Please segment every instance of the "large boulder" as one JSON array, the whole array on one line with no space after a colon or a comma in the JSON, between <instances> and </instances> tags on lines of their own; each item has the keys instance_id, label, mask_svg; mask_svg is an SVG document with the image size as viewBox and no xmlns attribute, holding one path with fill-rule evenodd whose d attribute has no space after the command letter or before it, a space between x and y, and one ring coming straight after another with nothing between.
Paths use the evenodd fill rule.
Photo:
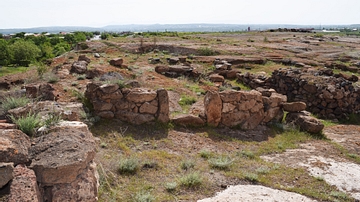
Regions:
<instances>
[{"instance_id":1,"label":"large boulder","mask_svg":"<svg viewBox=\"0 0 360 202\"><path fill-rule=\"evenodd\" d=\"M89 64L85 61L75 61L72 65L70 71L70 73L82 74L86 73L87 69L87 64Z\"/></svg>"},{"instance_id":2,"label":"large boulder","mask_svg":"<svg viewBox=\"0 0 360 202\"><path fill-rule=\"evenodd\" d=\"M207 123L211 126L218 126L221 120L222 105L222 101L219 94L215 91L208 91L204 98L205 114L207 119Z\"/></svg>"},{"instance_id":3,"label":"large boulder","mask_svg":"<svg viewBox=\"0 0 360 202\"><path fill-rule=\"evenodd\" d=\"M15 177L12 181L10 188L9 202L16 202L20 201L29 202L38 202L43 201L41 196L34 171L30 169L23 165L18 165L14 170Z\"/></svg>"},{"instance_id":4,"label":"large boulder","mask_svg":"<svg viewBox=\"0 0 360 202\"><path fill-rule=\"evenodd\" d=\"M310 117L310 113L305 111L301 111L303 112L289 113L288 113L285 120L287 123L291 123L298 127L302 130L311 133L317 133L321 132L324 127L324 125L317 119L311 116Z\"/></svg>"},{"instance_id":5,"label":"large boulder","mask_svg":"<svg viewBox=\"0 0 360 202\"><path fill-rule=\"evenodd\" d=\"M30 167L35 171L38 182L45 186L57 184L68 183L75 181L80 174L86 169L94 158L95 154L95 141L91 133L85 127L78 128L67 125L61 125L52 129L47 135L33 139L34 144L30 149L30 154L32 161Z\"/></svg>"},{"instance_id":6,"label":"large boulder","mask_svg":"<svg viewBox=\"0 0 360 202\"><path fill-rule=\"evenodd\" d=\"M28 151L31 145L30 138L25 134L19 130L13 129L9 129L11 130L0 130L0 162L13 162L15 166L16 165L21 164L25 164L29 162L29 158Z\"/></svg>"},{"instance_id":7,"label":"large boulder","mask_svg":"<svg viewBox=\"0 0 360 202\"><path fill-rule=\"evenodd\" d=\"M102 69L97 67L98 68L93 68L86 71L86 78L88 79L92 79L98 77L99 77L104 74L106 73L106 71Z\"/></svg>"},{"instance_id":8,"label":"large boulder","mask_svg":"<svg viewBox=\"0 0 360 202\"><path fill-rule=\"evenodd\" d=\"M113 58L115 59L111 59L109 63L110 63L110 65L118 67L121 67L123 63L123 59L121 58Z\"/></svg>"},{"instance_id":9,"label":"large boulder","mask_svg":"<svg viewBox=\"0 0 360 202\"><path fill-rule=\"evenodd\" d=\"M14 178L14 172L13 174L14 167L13 163L6 163L0 162L0 189L4 186L11 180Z\"/></svg>"}]
</instances>

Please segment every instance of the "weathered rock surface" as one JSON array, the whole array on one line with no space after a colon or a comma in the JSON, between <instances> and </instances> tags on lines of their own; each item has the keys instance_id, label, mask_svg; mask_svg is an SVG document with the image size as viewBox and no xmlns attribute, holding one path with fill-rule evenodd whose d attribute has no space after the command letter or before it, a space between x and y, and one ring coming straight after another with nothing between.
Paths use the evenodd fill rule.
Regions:
<instances>
[{"instance_id":1,"label":"weathered rock surface","mask_svg":"<svg viewBox=\"0 0 360 202\"><path fill-rule=\"evenodd\" d=\"M159 89L157 90L158 104L158 111L157 118L159 122L165 123L169 122L170 118L169 117L169 106L170 108L169 97L168 92L164 89Z\"/></svg>"},{"instance_id":2,"label":"weathered rock surface","mask_svg":"<svg viewBox=\"0 0 360 202\"><path fill-rule=\"evenodd\" d=\"M283 109L288 112L298 112L302 111L306 109L306 103L302 102L292 102L290 103L283 103Z\"/></svg>"},{"instance_id":3,"label":"weathered rock surface","mask_svg":"<svg viewBox=\"0 0 360 202\"><path fill-rule=\"evenodd\" d=\"M172 121L174 124L184 126L204 126L205 124L204 120L197 116L185 114L181 114L183 115L179 115L173 118Z\"/></svg>"},{"instance_id":4,"label":"weathered rock surface","mask_svg":"<svg viewBox=\"0 0 360 202\"><path fill-rule=\"evenodd\" d=\"M6 163L0 162L0 189L8 183L8 182L14 178L14 172L13 174L14 168L14 167L13 163Z\"/></svg>"},{"instance_id":5,"label":"weathered rock surface","mask_svg":"<svg viewBox=\"0 0 360 202\"><path fill-rule=\"evenodd\" d=\"M18 201L27 202L41 202L42 200L42 196L41 196L34 171L30 169L23 165L19 165L15 167L14 172L15 177L14 178L11 183L10 191L9 202L20 202Z\"/></svg>"},{"instance_id":6,"label":"weathered rock surface","mask_svg":"<svg viewBox=\"0 0 360 202\"><path fill-rule=\"evenodd\" d=\"M88 131L79 130L72 127L57 127L48 134L44 136L34 139L35 145L30 148L30 155L32 159L32 162L30 166L35 172L37 177L38 182L45 186L50 185L73 182L84 170L94 158L95 154L95 143L92 134Z\"/></svg>"},{"instance_id":7,"label":"weathered rock surface","mask_svg":"<svg viewBox=\"0 0 360 202\"><path fill-rule=\"evenodd\" d=\"M13 162L15 166L16 165L21 164L25 164L29 162L28 149L29 149L31 145L30 138L25 134L19 130L13 129L9 129L11 130L0 130L0 162Z\"/></svg>"},{"instance_id":8,"label":"weathered rock surface","mask_svg":"<svg viewBox=\"0 0 360 202\"><path fill-rule=\"evenodd\" d=\"M304 110L303 112L293 113L288 113L285 119L287 123L292 123L295 125L300 127L300 129L306 131L310 133L319 133L324 127L324 126L319 120L315 118L310 116L308 112L307 114Z\"/></svg>"},{"instance_id":9,"label":"weathered rock surface","mask_svg":"<svg viewBox=\"0 0 360 202\"><path fill-rule=\"evenodd\" d=\"M88 65L91 61L92 60L85 55L79 55L78 60L79 61L84 61L88 63Z\"/></svg>"},{"instance_id":10,"label":"weathered rock surface","mask_svg":"<svg viewBox=\"0 0 360 202\"><path fill-rule=\"evenodd\" d=\"M86 73L87 69L87 64L89 64L85 61L75 61L72 65L70 71L70 73L82 74Z\"/></svg>"},{"instance_id":11,"label":"weathered rock surface","mask_svg":"<svg viewBox=\"0 0 360 202\"><path fill-rule=\"evenodd\" d=\"M0 123L0 130L5 129L16 129L16 125L15 124L7 123Z\"/></svg>"},{"instance_id":12,"label":"weathered rock surface","mask_svg":"<svg viewBox=\"0 0 360 202\"><path fill-rule=\"evenodd\" d=\"M113 58L115 59L111 59L109 63L111 63L109 64L117 67L121 67L123 63L123 59L121 58Z\"/></svg>"},{"instance_id":13,"label":"weathered rock surface","mask_svg":"<svg viewBox=\"0 0 360 202\"><path fill-rule=\"evenodd\" d=\"M213 91L208 91L204 99L205 114L207 119L207 123L211 126L218 126L221 120L222 104L222 102L220 96L217 92Z\"/></svg>"}]
</instances>

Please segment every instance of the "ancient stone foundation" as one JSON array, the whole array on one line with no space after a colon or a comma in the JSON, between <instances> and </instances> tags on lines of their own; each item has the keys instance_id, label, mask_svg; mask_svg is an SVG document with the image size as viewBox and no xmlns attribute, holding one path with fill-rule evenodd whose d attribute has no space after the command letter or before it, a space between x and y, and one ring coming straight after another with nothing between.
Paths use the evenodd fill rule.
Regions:
<instances>
[{"instance_id":1,"label":"ancient stone foundation","mask_svg":"<svg viewBox=\"0 0 360 202\"><path fill-rule=\"evenodd\" d=\"M246 84L253 88L261 87L266 88L273 88L277 92L287 96L289 101L300 101L305 102L307 106L307 110L324 118L334 119L336 118L340 119L345 118L352 113L357 113L360 109L360 90L353 85L353 81L357 81L357 77L353 76L348 76L341 74L334 74L331 69L313 70L289 69L281 69L274 71L271 77L267 77L263 75L256 75L248 73L244 74L238 74L238 81Z\"/></svg>"},{"instance_id":2,"label":"ancient stone foundation","mask_svg":"<svg viewBox=\"0 0 360 202\"><path fill-rule=\"evenodd\" d=\"M166 90L162 89L154 90L142 88L120 88L118 84L111 84L89 83L87 87L85 95L91 102L93 105L95 113L102 118L115 118L138 125L150 122L157 120L164 123L169 122L169 98Z\"/></svg>"}]
</instances>

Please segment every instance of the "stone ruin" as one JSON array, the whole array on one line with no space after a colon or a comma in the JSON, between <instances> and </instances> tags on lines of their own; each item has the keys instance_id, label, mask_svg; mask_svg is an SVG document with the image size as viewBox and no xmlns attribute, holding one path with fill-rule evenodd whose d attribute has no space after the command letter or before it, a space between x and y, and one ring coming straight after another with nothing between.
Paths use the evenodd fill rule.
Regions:
<instances>
[{"instance_id":1,"label":"stone ruin","mask_svg":"<svg viewBox=\"0 0 360 202\"><path fill-rule=\"evenodd\" d=\"M169 98L166 90L162 89L154 90L142 88L120 88L118 84L88 83L85 95L90 101L92 103L95 113L102 118L115 118L138 125L157 120L165 123L169 121Z\"/></svg>"},{"instance_id":2,"label":"stone ruin","mask_svg":"<svg viewBox=\"0 0 360 202\"><path fill-rule=\"evenodd\" d=\"M204 126L205 124L217 127L239 127L243 129L253 129L262 124L266 124L270 122L281 122L283 117L283 108L294 116L287 122L295 122L301 129L318 134L324 127L319 121L305 113L299 113L307 108L305 103L286 103L287 99L286 96L277 93L273 90L269 90L263 89L258 91L254 90L250 91L226 91L222 92L212 91L207 91L201 111L198 115L180 115L170 120L169 109L169 98L168 93L165 89L154 90L142 88L120 88L118 84L88 83L85 95L93 105L95 113L100 117L110 119L114 118L137 125L157 121L167 123L171 121L176 124L185 126L189 125L196 126ZM299 124L303 122L310 122L308 126L303 127Z\"/></svg>"},{"instance_id":3,"label":"stone ruin","mask_svg":"<svg viewBox=\"0 0 360 202\"><path fill-rule=\"evenodd\" d=\"M342 119L347 118L349 114L356 113L360 110L360 90L352 83L357 81L357 76L349 76L342 74L334 74L331 69L311 70L306 70L289 68L287 69L283 69L275 70L270 77L248 73L242 74L238 74L238 82L241 82L255 89L259 87L266 88L272 88L276 90L276 92L286 95L289 101L298 101L305 102L307 106L307 110L317 115L322 118L333 119Z\"/></svg>"}]
</instances>

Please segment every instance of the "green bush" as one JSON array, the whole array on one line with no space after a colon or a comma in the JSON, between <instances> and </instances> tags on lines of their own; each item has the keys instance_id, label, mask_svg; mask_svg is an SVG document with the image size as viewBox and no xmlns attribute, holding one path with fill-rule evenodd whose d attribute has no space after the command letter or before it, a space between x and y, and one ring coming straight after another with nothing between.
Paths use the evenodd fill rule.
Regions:
<instances>
[{"instance_id":1,"label":"green bush","mask_svg":"<svg viewBox=\"0 0 360 202\"><path fill-rule=\"evenodd\" d=\"M250 181L253 182L257 182L258 180L258 175L253 173L245 173L245 179Z\"/></svg>"},{"instance_id":2,"label":"green bush","mask_svg":"<svg viewBox=\"0 0 360 202\"><path fill-rule=\"evenodd\" d=\"M16 64L24 66L29 66L30 63L34 61L36 61L37 57L39 57L41 53L41 50L31 41L26 41L21 39L13 43L15 44L10 45L10 49L12 53L14 62Z\"/></svg>"},{"instance_id":3,"label":"green bush","mask_svg":"<svg viewBox=\"0 0 360 202\"><path fill-rule=\"evenodd\" d=\"M175 190L176 190L177 186L177 183L175 182L167 182L169 183L165 183L164 186L166 190L166 191L171 192Z\"/></svg>"},{"instance_id":4,"label":"green bush","mask_svg":"<svg viewBox=\"0 0 360 202\"><path fill-rule=\"evenodd\" d=\"M50 127L55 125L61 121L61 116L58 114L53 113L49 113L47 118L44 121L44 125L49 128Z\"/></svg>"},{"instance_id":5,"label":"green bush","mask_svg":"<svg viewBox=\"0 0 360 202\"><path fill-rule=\"evenodd\" d=\"M20 107L22 107L26 105L32 101L29 98L25 97L7 97L2 100L2 107L5 112L9 111L10 109L14 109Z\"/></svg>"},{"instance_id":6,"label":"green bush","mask_svg":"<svg viewBox=\"0 0 360 202\"><path fill-rule=\"evenodd\" d=\"M201 47L203 48L199 48L198 51L199 55L205 56L209 56L216 55L216 51L215 51L210 48L206 47Z\"/></svg>"},{"instance_id":7,"label":"green bush","mask_svg":"<svg viewBox=\"0 0 360 202\"><path fill-rule=\"evenodd\" d=\"M139 160L133 157L129 158L124 158L120 159L118 167L118 172L121 174L135 174L139 168Z\"/></svg>"},{"instance_id":8,"label":"green bush","mask_svg":"<svg viewBox=\"0 0 360 202\"><path fill-rule=\"evenodd\" d=\"M180 181L179 179L181 186L183 186L189 188L193 188L198 187L202 184L203 180L199 173L200 172L193 172L191 173L186 175L180 178Z\"/></svg>"},{"instance_id":9,"label":"green bush","mask_svg":"<svg viewBox=\"0 0 360 202\"><path fill-rule=\"evenodd\" d=\"M208 160L208 161L211 167L217 169L221 170L225 170L229 169L233 162L233 160L228 157L220 156L222 157L212 158Z\"/></svg>"},{"instance_id":10,"label":"green bush","mask_svg":"<svg viewBox=\"0 0 360 202\"><path fill-rule=\"evenodd\" d=\"M11 119L17 126L21 131L30 136L34 136L32 135L36 134L36 129L41 126L40 125L41 121L39 116L38 115L33 113L30 113L25 116L19 117L20 118L15 117L12 115L9 116Z\"/></svg>"},{"instance_id":11,"label":"green bush","mask_svg":"<svg viewBox=\"0 0 360 202\"><path fill-rule=\"evenodd\" d=\"M41 63L37 63L36 66L37 73L39 77L39 78L43 78L43 76L46 72L48 69L48 68L45 64Z\"/></svg>"}]
</instances>

